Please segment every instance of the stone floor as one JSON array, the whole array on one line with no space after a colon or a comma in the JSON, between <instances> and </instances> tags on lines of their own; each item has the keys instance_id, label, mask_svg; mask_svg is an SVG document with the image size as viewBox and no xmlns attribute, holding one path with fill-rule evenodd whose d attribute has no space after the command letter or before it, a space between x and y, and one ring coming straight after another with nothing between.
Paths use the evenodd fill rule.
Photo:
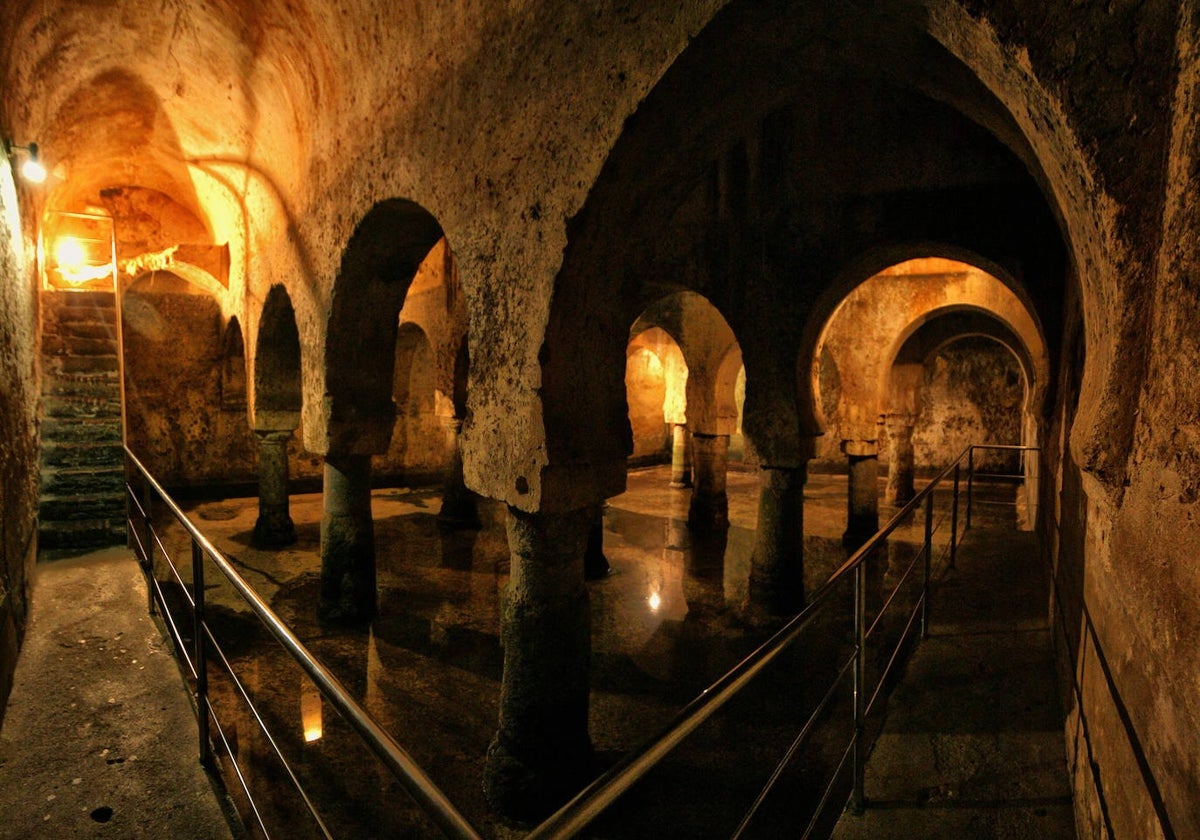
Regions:
<instances>
[{"instance_id":1,"label":"stone floor","mask_svg":"<svg viewBox=\"0 0 1200 840\"><path fill-rule=\"evenodd\" d=\"M144 575L128 550L114 549L38 565L34 579L31 614L0 736L0 838L69 838L106 837L159 839L169 837L217 840L233 836L209 779L198 761L195 718L172 655L148 613Z\"/></svg>"},{"instance_id":2,"label":"stone floor","mask_svg":"<svg viewBox=\"0 0 1200 840\"><path fill-rule=\"evenodd\" d=\"M867 765L865 788L867 807L863 815L844 814L834 835L837 840L908 840L912 838L969 838L983 840L1062 840L1076 837L1070 783L1065 761L1063 717L1057 689L1051 637L1046 618L1048 591L1034 536L987 522L968 532L956 569L947 572L934 594L929 638L920 644L888 703L885 723Z\"/></svg>"},{"instance_id":3,"label":"stone floor","mask_svg":"<svg viewBox=\"0 0 1200 840\"><path fill-rule=\"evenodd\" d=\"M436 527L437 494L428 490L400 488L374 492L381 614L367 632L320 625L317 615L320 496L298 495L291 501L299 542L284 551L262 552L249 547L256 511L252 498L189 505L190 514L256 590L421 765L486 837L516 838L529 828L494 818L483 799L480 783L485 752L495 729L502 655L498 637L499 604L509 565L502 506L483 503L479 531L443 532ZM667 724L678 709L762 642L770 630L741 622L737 607L746 589L757 504L756 476L730 472L730 530L718 537L700 538L684 527L689 491L670 489L665 467L631 471L628 492L611 500L605 515L605 549L614 573L589 585L593 632L591 729L599 771ZM305 807L286 782L290 774L301 780L335 837L437 836L429 825L212 567L205 574L209 622L237 679L230 678L216 660L210 667L213 703L226 754L222 760L231 794L244 814L252 813L239 791L232 761L255 794L259 814L289 837L316 836ZM801 726L850 647L849 590L834 592L833 605L755 685L713 718L590 830L590 836L614 838L728 836ZM781 795L769 798L746 836L793 835L809 814L845 744L849 692L837 698L808 747L782 777ZM845 477L813 474L805 490L806 585L813 591L847 556L840 540L845 521ZM911 558L923 524L918 516L871 563L868 603L873 611ZM184 532L168 526L163 542L188 580L191 552ZM882 620L872 668L903 627ZM183 597L166 564L158 562L155 577L176 604ZM188 746L177 755L194 767L194 721L178 721ZM246 709L246 696L274 734L268 741ZM911 587L896 598L896 606L911 606L917 596Z\"/></svg>"}]
</instances>

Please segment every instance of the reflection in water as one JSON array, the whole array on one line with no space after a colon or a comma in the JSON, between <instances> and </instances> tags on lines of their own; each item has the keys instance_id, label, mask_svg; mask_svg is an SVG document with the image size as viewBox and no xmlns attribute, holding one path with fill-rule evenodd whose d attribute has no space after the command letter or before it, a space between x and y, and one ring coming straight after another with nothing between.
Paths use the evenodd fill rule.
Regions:
<instances>
[{"instance_id":1,"label":"reflection in water","mask_svg":"<svg viewBox=\"0 0 1200 840\"><path fill-rule=\"evenodd\" d=\"M318 624L320 495L292 497L299 542L285 551L261 552L235 542L251 530L257 513L254 499L225 502L239 510L232 518L204 522L215 543L237 554L238 567L311 650L489 837L510 832L496 827L479 785L484 757L496 727L503 651L499 639L501 593L508 579L509 559L503 505L480 503L481 530L451 531L438 528L429 492L385 491L374 496L380 613L368 631ZM592 618L591 733L601 756L630 750L662 727L689 701L758 645L769 631L742 625L737 613L745 598L755 534L743 518L724 532L696 535L686 528L686 490L669 494L666 470L659 486L652 470L631 481L631 492L610 502L605 519L604 546L614 572L588 586ZM209 618L242 683L272 731L290 765L339 836L434 836L414 806L224 582L214 568L208 571ZM715 814L733 796L725 787L731 774L757 781L777 744L790 742L817 674L836 664L853 637L848 622L839 617L815 625L773 673L712 728L721 738L701 736L644 794L631 796L610 836L691 836L714 833L721 822ZM233 790L233 754L281 837L315 837L313 823L287 782L288 774L246 707L236 686L212 665L214 704L231 743L223 761ZM847 557L840 543L845 495L830 498L838 527L827 536L805 535L806 587L811 593ZM870 605L874 612L914 554L907 537L897 536L872 560ZM662 826L663 799L685 789L692 804L671 831ZM186 579L190 548L178 528L168 536ZM757 500L757 481L748 479L744 493ZM880 639L894 632L889 619L880 624ZM834 600L849 608L848 586ZM650 477L656 489L640 491ZM170 573L156 570L166 586Z\"/></svg>"},{"instance_id":2,"label":"reflection in water","mask_svg":"<svg viewBox=\"0 0 1200 840\"><path fill-rule=\"evenodd\" d=\"M301 676L300 707L304 741L310 743L321 739L323 732L322 696L317 686L306 676Z\"/></svg>"}]
</instances>

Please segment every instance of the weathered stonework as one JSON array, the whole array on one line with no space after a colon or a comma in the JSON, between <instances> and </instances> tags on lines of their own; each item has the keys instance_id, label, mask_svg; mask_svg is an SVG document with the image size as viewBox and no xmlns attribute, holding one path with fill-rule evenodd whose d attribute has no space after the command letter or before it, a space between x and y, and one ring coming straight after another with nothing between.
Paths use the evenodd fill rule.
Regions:
<instances>
[{"instance_id":1,"label":"weathered stonework","mask_svg":"<svg viewBox=\"0 0 1200 840\"><path fill-rule=\"evenodd\" d=\"M260 3L50 2L0 6L0 127L18 142L37 140L55 176L39 191L15 191L7 162L0 162L0 322L0 432L5 590L0 596L0 674L24 616L25 571L34 550L37 421L34 237L43 210L107 209L117 220L119 257L185 244L212 261L178 267L192 300L160 295L125 348L139 393L129 398L131 436L162 472L181 483L255 478L254 430L296 430L288 463L293 476L316 477L324 457L382 458L391 473L441 469L454 445L440 420L461 418L462 475L468 488L511 505L516 517L573 517L621 490L632 443L624 377L632 321L672 298L657 326L686 322L689 294L708 302L729 331L707 330L703 353L680 341L690 369L687 424L710 441L735 433L728 400L695 398L693 388L738 376L716 345L729 338L744 365L746 442L771 469L801 469L832 414L822 396L872 390L878 402L827 427L826 455L846 441L886 443L879 417L915 407L887 405L879 375L831 352L838 375L814 385L823 330L862 279L914 256L969 260L1006 281L1043 340L1020 364L1034 383L1019 435L1043 446L1039 534L1059 586L1055 605L1073 756L1080 831L1101 836L1197 836L1200 723L1196 716L1200 590L1194 559L1200 546L1196 320L1200 230L1196 10L1192 1L887 0L875 4L764 0L466 3L269 0ZM396 423L394 346L403 321L425 333L434 388ZM277 306L295 325L287 365L267 368L296 376L284 400L267 395L255 372L277 338ZM244 332L246 407L221 357L233 318ZM698 498L718 499L711 447L696 459ZM149 341L155 314L184 314L168 340ZM370 514L353 503L359 521L330 529L360 546ZM585 753L586 728L571 718L572 778ZM554 568L554 551L532 550L523 563ZM586 682L568 698L571 715L586 707ZM540 687L546 662L517 673ZM536 726L511 742L530 750ZM466 334L470 373L458 364ZM867 316L860 334L880 338Z\"/></svg>"}]
</instances>

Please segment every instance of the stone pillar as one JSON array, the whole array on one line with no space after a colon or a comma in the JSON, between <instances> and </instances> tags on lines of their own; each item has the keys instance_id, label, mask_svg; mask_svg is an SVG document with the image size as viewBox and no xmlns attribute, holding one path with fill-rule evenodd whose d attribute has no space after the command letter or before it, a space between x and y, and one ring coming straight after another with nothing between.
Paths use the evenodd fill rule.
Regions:
<instances>
[{"instance_id":1,"label":"stone pillar","mask_svg":"<svg viewBox=\"0 0 1200 840\"><path fill-rule=\"evenodd\" d=\"M804 606L803 492L807 477L807 465L794 468L760 467L760 496L755 547L752 555L746 612L751 617L783 616L797 613Z\"/></svg>"},{"instance_id":2,"label":"stone pillar","mask_svg":"<svg viewBox=\"0 0 1200 840\"><path fill-rule=\"evenodd\" d=\"M446 421L447 431L452 440L450 451L450 460L444 475L442 497L442 505L437 520L439 526L448 529L476 529L481 527L475 495L465 484L461 444L462 418L451 418Z\"/></svg>"},{"instance_id":3,"label":"stone pillar","mask_svg":"<svg viewBox=\"0 0 1200 840\"><path fill-rule=\"evenodd\" d=\"M561 514L529 514L510 507L508 521L511 571L503 602L501 624L504 661L499 708L499 728L488 750L483 785L490 804L507 817L530 822L547 815L587 783L592 775L592 748L588 731L590 619L583 561L588 533L596 518L592 507Z\"/></svg>"},{"instance_id":4,"label":"stone pillar","mask_svg":"<svg viewBox=\"0 0 1200 840\"><path fill-rule=\"evenodd\" d=\"M292 436L292 430L255 430L259 443L259 513L252 536L252 544L258 549L277 549L294 543L296 539L294 524L289 514L288 471L288 444Z\"/></svg>"},{"instance_id":5,"label":"stone pillar","mask_svg":"<svg viewBox=\"0 0 1200 840\"><path fill-rule=\"evenodd\" d=\"M726 492L726 475L729 439L729 435L712 435L697 433L692 435L694 447L693 477L694 485L689 510L688 524L690 528L700 531L728 528L728 502Z\"/></svg>"},{"instance_id":6,"label":"stone pillar","mask_svg":"<svg viewBox=\"0 0 1200 840\"><path fill-rule=\"evenodd\" d=\"M673 488L690 488L692 484L690 451L691 447L689 435L685 424L673 424L671 486Z\"/></svg>"},{"instance_id":7,"label":"stone pillar","mask_svg":"<svg viewBox=\"0 0 1200 840\"><path fill-rule=\"evenodd\" d=\"M843 536L843 545L854 550L864 544L879 528L877 479L878 469L877 443L873 441L843 441L842 450L848 457L849 466L848 489L848 511L847 528Z\"/></svg>"},{"instance_id":8,"label":"stone pillar","mask_svg":"<svg viewBox=\"0 0 1200 840\"><path fill-rule=\"evenodd\" d=\"M370 455L336 455L332 453L326 456L324 471L323 500L324 509L321 526L321 613L324 618L353 621L367 621L374 616L376 608L376 568L370 488Z\"/></svg>"},{"instance_id":9,"label":"stone pillar","mask_svg":"<svg viewBox=\"0 0 1200 840\"><path fill-rule=\"evenodd\" d=\"M888 439L889 463L885 499L888 503L900 507L912 499L915 494L914 483L914 459L913 436L915 417L907 414L892 414L887 417L886 424Z\"/></svg>"},{"instance_id":10,"label":"stone pillar","mask_svg":"<svg viewBox=\"0 0 1200 840\"><path fill-rule=\"evenodd\" d=\"M585 554L585 579L590 580L598 580L607 577L611 570L611 566L604 553L603 541L604 521L604 504L596 506L588 533Z\"/></svg>"}]
</instances>

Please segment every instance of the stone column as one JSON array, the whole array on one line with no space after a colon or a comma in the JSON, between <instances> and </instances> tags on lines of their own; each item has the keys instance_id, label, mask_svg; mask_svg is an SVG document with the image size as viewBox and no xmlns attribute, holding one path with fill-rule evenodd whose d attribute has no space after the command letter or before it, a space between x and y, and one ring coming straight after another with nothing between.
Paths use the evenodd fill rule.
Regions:
<instances>
[{"instance_id":1,"label":"stone column","mask_svg":"<svg viewBox=\"0 0 1200 840\"><path fill-rule=\"evenodd\" d=\"M688 488L692 486L690 450L690 441L688 432L685 424L673 424L671 486L673 488Z\"/></svg>"},{"instance_id":2,"label":"stone column","mask_svg":"<svg viewBox=\"0 0 1200 840\"><path fill-rule=\"evenodd\" d=\"M700 531L728 528L728 502L726 492L726 475L729 439L729 435L712 435L696 433L692 435L694 447L693 477L694 485L689 510L688 524L690 528Z\"/></svg>"},{"instance_id":3,"label":"stone column","mask_svg":"<svg viewBox=\"0 0 1200 840\"><path fill-rule=\"evenodd\" d=\"M489 748L484 773L484 791L496 810L513 819L532 821L547 815L587 783L592 775L592 748L588 731L590 620L583 559L595 512L592 507L561 514L529 514L510 507L508 521L511 571L503 602L501 624L504 661L499 708L499 728Z\"/></svg>"},{"instance_id":4,"label":"stone column","mask_svg":"<svg viewBox=\"0 0 1200 840\"><path fill-rule=\"evenodd\" d=\"M370 455L337 455L332 453L326 456L324 471L323 500L324 509L321 526L321 613L324 618L353 621L367 621L376 614L376 568L370 488Z\"/></svg>"},{"instance_id":5,"label":"stone column","mask_svg":"<svg viewBox=\"0 0 1200 840\"><path fill-rule=\"evenodd\" d=\"M451 418L446 421L447 431L452 440L450 451L450 460L444 475L442 497L442 505L437 520L439 526L448 529L476 529L481 527L477 507L475 494L465 485L461 443L462 418Z\"/></svg>"},{"instance_id":6,"label":"stone column","mask_svg":"<svg viewBox=\"0 0 1200 840\"><path fill-rule=\"evenodd\" d=\"M292 430L255 430L259 443L259 513L252 536L252 544L258 549L277 549L294 543L296 539L294 524L289 512L288 481L289 477L288 444L292 436Z\"/></svg>"},{"instance_id":7,"label":"stone column","mask_svg":"<svg viewBox=\"0 0 1200 840\"><path fill-rule=\"evenodd\" d=\"M914 458L913 437L915 417L907 414L892 414L887 417L886 424L888 439L889 463L885 499L888 503L900 507L912 499L915 494L914 483Z\"/></svg>"},{"instance_id":8,"label":"stone column","mask_svg":"<svg viewBox=\"0 0 1200 840\"><path fill-rule=\"evenodd\" d=\"M604 504L596 506L588 533L585 554L585 579L590 580L598 580L607 577L611 570L611 566L604 553L603 541L604 521Z\"/></svg>"},{"instance_id":9,"label":"stone column","mask_svg":"<svg viewBox=\"0 0 1200 840\"><path fill-rule=\"evenodd\" d=\"M849 466L848 489L848 511L847 528L843 536L843 543L847 548L856 549L864 543L879 529L877 480L878 468L877 445L876 441L843 441L842 450L848 457Z\"/></svg>"},{"instance_id":10,"label":"stone column","mask_svg":"<svg viewBox=\"0 0 1200 840\"><path fill-rule=\"evenodd\" d=\"M797 612L804 606L803 492L807 477L807 465L794 468L760 467L760 497L755 546L751 561L748 596L745 612L752 617L784 616Z\"/></svg>"}]
</instances>

